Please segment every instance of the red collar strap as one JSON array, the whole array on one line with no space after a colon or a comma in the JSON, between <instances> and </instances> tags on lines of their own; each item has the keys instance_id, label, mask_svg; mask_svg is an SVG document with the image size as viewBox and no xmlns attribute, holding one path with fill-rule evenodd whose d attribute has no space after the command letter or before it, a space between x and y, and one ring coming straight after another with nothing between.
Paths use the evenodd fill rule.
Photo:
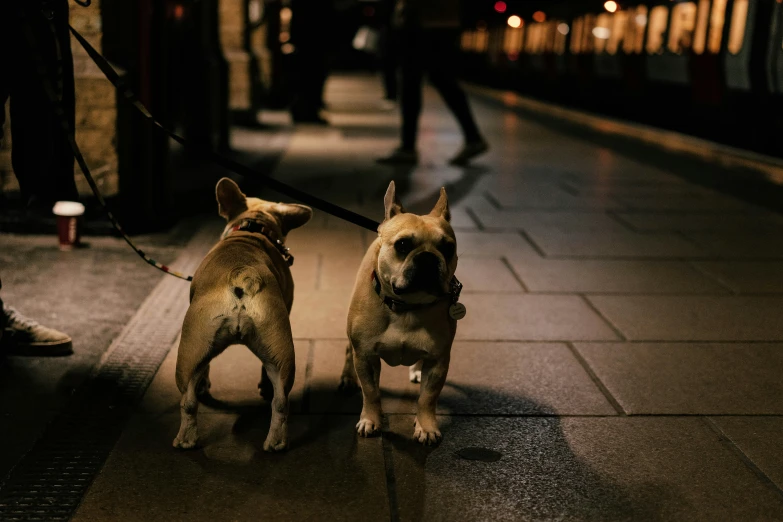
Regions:
<instances>
[{"instance_id":1,"label":"red collar strap","mask_svg":"<svg viewBox=\"0 0 783 522\"><path fill-rule=\"evenodd\" d=\"M244 219L223 233L220 239L225 239L235 232L239 231L258 234L262 235L270 241L280 253L289 266L293 266L294 258L290 251L276 233L267 226L263 222L251 219Z\"/></svg>"}]
</instances>

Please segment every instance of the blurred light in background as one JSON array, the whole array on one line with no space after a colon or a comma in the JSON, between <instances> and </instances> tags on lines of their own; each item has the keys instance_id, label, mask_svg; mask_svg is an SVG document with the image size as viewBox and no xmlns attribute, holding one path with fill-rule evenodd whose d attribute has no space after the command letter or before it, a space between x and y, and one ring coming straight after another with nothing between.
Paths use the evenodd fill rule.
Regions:
<instances>
[{"instance_id":1,"label":"blurred light in background","mask_svg":"<svg viewBox=\"0 0 783 522\"><path fill-rule=\"evenodd\" d=\"M544 12L540 11L536 11L533 15L533 19L537 22L543 22L546 20L546 16Z\"/></svg>"},{"instance_id":2,"label":"blurred light in background","mask_svg":"<svg viewBox=\"0 0 783 522\"><path fill-rule=\"evenodd\" d=\"M618 6L618 4L613 0L609 0L604 3L604 7L608 12L613 13L617 10Z\"/></svg>"},{"instance_id":3,"label":"blurred light in background","mask_svg":"<svg viewBox=\"0 0 783 522\"><path fill-rule=\"evenodd\" d=\"M522 23L522 19L518 16L517 15L513 15L508 18L508 25L513 28L517 28L521 27Z\"/></svg>"},{"instance_id":4,"label":"blurred light in background","mask_svg":"<svg viewBox=\"0 0 783 522\"><path fill-rule=\"evenodd\" d=\"M561 23L557 25L557 30L560 34L564 35L568 35L570 29L568 25L565 23Z\"/></svg>"},{"instance_id":5,"label":"blurred light in background","mask_svg":"<svg viewBox=\"0 0 783 522\"><path fill-rule=\"evenodd\" d=\"M592 33L596 38L601 39L608 39L610 36L611 32L608 28L604 27L595 27L592 31Z\"/></svg>"},{"instance_id":6,"label":"blurred light in background","mask_svg":"<svg viewBox=\"0 0 783 522\"><path fill-rule=\"evenodd\" d=\"M499 13L504 13L507 9L507 4L503 1L497 1L494 6L495 11Z\"/></svg>"}]
</instances>

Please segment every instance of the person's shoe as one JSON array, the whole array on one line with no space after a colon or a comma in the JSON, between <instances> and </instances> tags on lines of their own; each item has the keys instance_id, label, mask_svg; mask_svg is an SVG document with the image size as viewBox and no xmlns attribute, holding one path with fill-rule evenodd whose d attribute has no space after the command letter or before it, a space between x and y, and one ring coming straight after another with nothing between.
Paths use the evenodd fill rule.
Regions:
<instances>
[{"instance_id":1,"label":"person's shoe","mask_svg":"<svg viewBox=\"0 0 783 522\"><path fill-rule=\"evenodd\" d=\"M418 163L418 156L417 151L403 148L398 148L393 151L391 155L377 159L376 162L380 164L389 165L414 165Z\"/></svg>"},{"instance_id":2,"label":"person's shoe","mask_svg":"<svg viewBox=\"0 0 783 522\"><path fill-rule=\"evenodd\" d=\"M6 306L0 313L0 326L3 326L3 332L0 338L0 351L10 354L17 355L44 356L63 355L72 354L72 340L67 334L44 326L22 315L13 308Z\"/></svg>"},{"instance_id":3,"label":"person's shoe","mask_svg":"<svg viewBox=\"0 0 783 522\"><path fill-rule=\"evenodd\" d=\"M488 143L482 139L474 142L469 142L465 144L460 152L448 162L452 165L461 166L467 165L470 161L472 159L488 151L489 147Z\"/></svg>"}]
</instances>

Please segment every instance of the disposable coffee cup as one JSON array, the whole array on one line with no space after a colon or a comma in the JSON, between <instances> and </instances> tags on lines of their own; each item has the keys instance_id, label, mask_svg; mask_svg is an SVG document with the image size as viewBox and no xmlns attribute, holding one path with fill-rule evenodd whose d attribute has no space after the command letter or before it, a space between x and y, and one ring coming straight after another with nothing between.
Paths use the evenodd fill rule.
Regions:
<instances>
[{"instance_id":1,"label":"disposable coffee cup","mask_svg":"<svg viewBox=\"0 0 783 522\"><path fill-rule=\"evenodd\" d=\"M78 202L68 201L58 201L53 208L53 212L57 217L57 225L59 244L61 250L70 250L79 245L81 237L81 225L82 217L85 211L84 205Z\"/></svg>"}]
</instances>

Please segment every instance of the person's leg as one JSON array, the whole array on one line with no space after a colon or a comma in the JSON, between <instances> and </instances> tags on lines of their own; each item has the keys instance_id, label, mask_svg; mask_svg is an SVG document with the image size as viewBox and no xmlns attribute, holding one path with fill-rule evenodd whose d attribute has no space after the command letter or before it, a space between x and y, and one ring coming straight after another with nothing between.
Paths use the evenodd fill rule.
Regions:
<instances>
[{"instance_id":1,"label":"person's leg","mask_svg":"<svg viewBox=\"0 0 783 522\"><path fill-rule=\"evenodd\" d=\"M51 22L39 10L26 9L23 21L30 29L35 39L35 51L31 47L21 29L16 31L19 52L15 58L15 75L10 89L11 107L11 129L13 138L12 162L23 196L30 204L50 209L52 203L58 200L77 200L78 194L74 179L74 158L59 118L54 112L37 70L38 61L36 54L43 60L47 76L53 86L70 128L74 130L75 122L74 76L68 29L68 0L57 0L51 3L53 16Z\"/></svg>"},{"instance_id":2,"label":"person's leg","mask_svg":"<svg viewBox=\"0 0 783 522\"><path fill-rule=\"evenodd\" d=\"M402 126L402 149L413 151L416 147L419 120L422 107L422 91L423 73L421 57L422 50L420 46L420 33L416 31L407 31L400 35L401 53L401 69L402 83L401 104Z\"/></svg>"},{"instance_id":3,"label":"person's leg","mask_svg":"<svg viewBox=\"0 0 783 522\"><path fill-rule=\"evenodd\" d=\"M439 93L457 120L467 143L482 141L481 135L470 108L467 97L457 81L456 74L455 49L453 41L454 35L450 30L432 30L427 32L426 44L432 51L426 55L427 62L425 66L431 83Z\"/></svg>"},{"instance_id":4,"label":"person's leg","mask_svg":"<svg viewBox=\"0 0 783 522\"><path fill-rule=\"evenodd\" d=\"M402 121L401 132L401 146L386 157L378 159L378 163L393 165L409 165L417 163L418 157L416 146L419 120L422 107L422 88L423 76L419 32L412 30L408 30L395 35L395 43L399 52L402 85L400 109Z\"/></svg>"}]
</instances>

